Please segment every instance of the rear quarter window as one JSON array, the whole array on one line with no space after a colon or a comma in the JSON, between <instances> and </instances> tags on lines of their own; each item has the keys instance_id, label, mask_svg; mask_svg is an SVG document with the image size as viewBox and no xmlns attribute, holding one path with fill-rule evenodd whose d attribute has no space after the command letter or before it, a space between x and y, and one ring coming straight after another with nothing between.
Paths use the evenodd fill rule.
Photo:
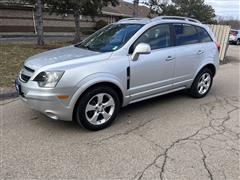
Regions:
<instances>
[{"instance_id":1,"label":"rear quarter window","mask_svg":"<svg viewBox=\"0 0 240 180\"><path fill-rule=\"evenodd\" d=\"M200 27L196 27L197 31L198 31L199 41L200 42L202 43L207 42L212 42L213 41L209 34L205 29Z\"/></svg>"},{"instance_id":2,"label":"rear quarter window","mask_svg":"<svg viewBox=\"0 0 240 180\"><path fill-rule=\"evenodd\" d=\"M199 43L199 40L198 33L195 27L191 25L187 24L173 24L174 30L175 30L176 40L176 46L186 45L191 44Z\"/></svg>"}]
</instances>

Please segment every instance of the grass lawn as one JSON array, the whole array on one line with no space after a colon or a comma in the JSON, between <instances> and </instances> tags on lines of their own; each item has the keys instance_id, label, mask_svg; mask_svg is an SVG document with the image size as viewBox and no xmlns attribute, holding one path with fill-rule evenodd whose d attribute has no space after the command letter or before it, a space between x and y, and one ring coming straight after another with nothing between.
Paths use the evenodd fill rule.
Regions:
<instances>
[{"instance_id":1,"label":"grass lawn","mask_svg":"<svg viewBox=\"0 0 240 180\"><path fill-rule=\"evenodd\" d=\"M68 45L71 43L63 42L51 42L44 46L38 46L34 44L27 43L17 44L1 44L0 47L0 87L14 87L14 82L25 60L29 57L35 54L43 52L52 49L57 48Z\"/></svg>"}]
</instances>

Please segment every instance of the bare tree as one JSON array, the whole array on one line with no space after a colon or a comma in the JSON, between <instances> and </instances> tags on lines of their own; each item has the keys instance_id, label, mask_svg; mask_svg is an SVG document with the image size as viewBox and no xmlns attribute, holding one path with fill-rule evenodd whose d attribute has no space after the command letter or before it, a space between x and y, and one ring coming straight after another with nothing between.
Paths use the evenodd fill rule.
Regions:
<instances>
[{"instance_id":1,"label":"bare tree","mask_svg":"<svg viewBox=\"0 0 240 180\"><path fill-rule=\"evenodd\" d=\"M37 36L37 44L40 45L44 45L44 37L43 22L43 7L44 5L42 0L36 0L35 8L36 10L35 16L36 20L36 24Z\"/></svg>"},{"instance_id":2,"label":"bare tree","mask_svg":"<svg viewBox=\"0 0 240 180\"><path fill-rule=\"evenodd\" d=\"M236 19L235 19L232 17L226 18L222 17L218 17L217 21L219 25L220 24L223 25L227 25L231 26L232 29L240 29L240 20Z\"/></svg>"},{"instance_id":3,"label":"bare tree","mask_svg":"<svg viewBox=\"0 0 240 180\"><path fill-rule=\"evenodd\" d=\"M114 6L118 4L118 0L90 0L92 1L84 0L45 0L48 7L49 13L56 13L57 15L64 14L71 14L74 16L75 28L75 33L74 42L78 42L81 41L80 32L80 15L84 15L91 16L92 18L99 14L101 14L101 11L102 7L107 6L109 3L113 5Z\"/></svg>"},{"instance_id":4,"label":"bare tree","mask_svg":"<svg viewBox=\"0 0 240 180\"><path fill-rule=\"evenodd\" d=\"M134 0L133 2L134 6L133 11L133 17L137 17L138 15L138 10L139 0Z\"/></svg>"},{"instance_id":5,"label":"bare tree","mask_svg":"<svg viewBox=\"0 0 240 180\"><path fill-rule=\"evenodd\" d=\"M75 33L74 42L80 42L81 41L80 32L80 15L79 11L74 11L74 15L75 29Z\"/></svg>"},{"instance_id":6,"label":"bare tree","mask_svg":"<svg viewBox=\"0 0 240 180\"><path fill-rule=\"evenodd\" d=\"M23 2L28 3L34 5L35 15L36 22L37 38L37 44L40 45L44 45L44 37L43 20L43 14L44 4L44 0L22 0Z\"/></svg>"}]
</instances>

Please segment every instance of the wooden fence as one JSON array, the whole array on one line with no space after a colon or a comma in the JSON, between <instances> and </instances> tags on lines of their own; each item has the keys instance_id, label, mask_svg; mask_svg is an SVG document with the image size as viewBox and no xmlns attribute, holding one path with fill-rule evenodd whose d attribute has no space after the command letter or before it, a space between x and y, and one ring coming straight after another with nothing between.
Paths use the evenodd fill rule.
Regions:
<instances>
[{"instance_id":1,"label":"wooden fence","mask_svg":"<svg viewBox=\"0 0 240 180\"><path fill-rule=\"evenodd\" d=\"M209 25L209 26L212 30L218 43L219 43L221 47L220 51L219 56L220 61L224 61L224 57L225 58L229 43L229 37L231 28L230 26L222 25Z\"/></svg>"}]
</instances>

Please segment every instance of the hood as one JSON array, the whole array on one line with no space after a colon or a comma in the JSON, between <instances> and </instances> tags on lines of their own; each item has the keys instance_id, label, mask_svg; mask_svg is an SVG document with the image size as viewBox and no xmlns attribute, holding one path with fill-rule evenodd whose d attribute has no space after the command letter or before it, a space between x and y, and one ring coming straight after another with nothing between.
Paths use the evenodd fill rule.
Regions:
<instances>
[{"instance_id":1,"label":"hood","mask_svg":"<svg viewBox=\"0 0 240 180\"><path fill-rule=\"evenodd\" d=\"M82 58L94 55L101 54L101 53L75 47L72 45L70 46L69 46L52 50L48 51L35 55L31 57L26 60L25 65L26 66L35 70L45 66L63 62L73 60L79 60L79 58Z\"/></svg>"}]
</instances>

